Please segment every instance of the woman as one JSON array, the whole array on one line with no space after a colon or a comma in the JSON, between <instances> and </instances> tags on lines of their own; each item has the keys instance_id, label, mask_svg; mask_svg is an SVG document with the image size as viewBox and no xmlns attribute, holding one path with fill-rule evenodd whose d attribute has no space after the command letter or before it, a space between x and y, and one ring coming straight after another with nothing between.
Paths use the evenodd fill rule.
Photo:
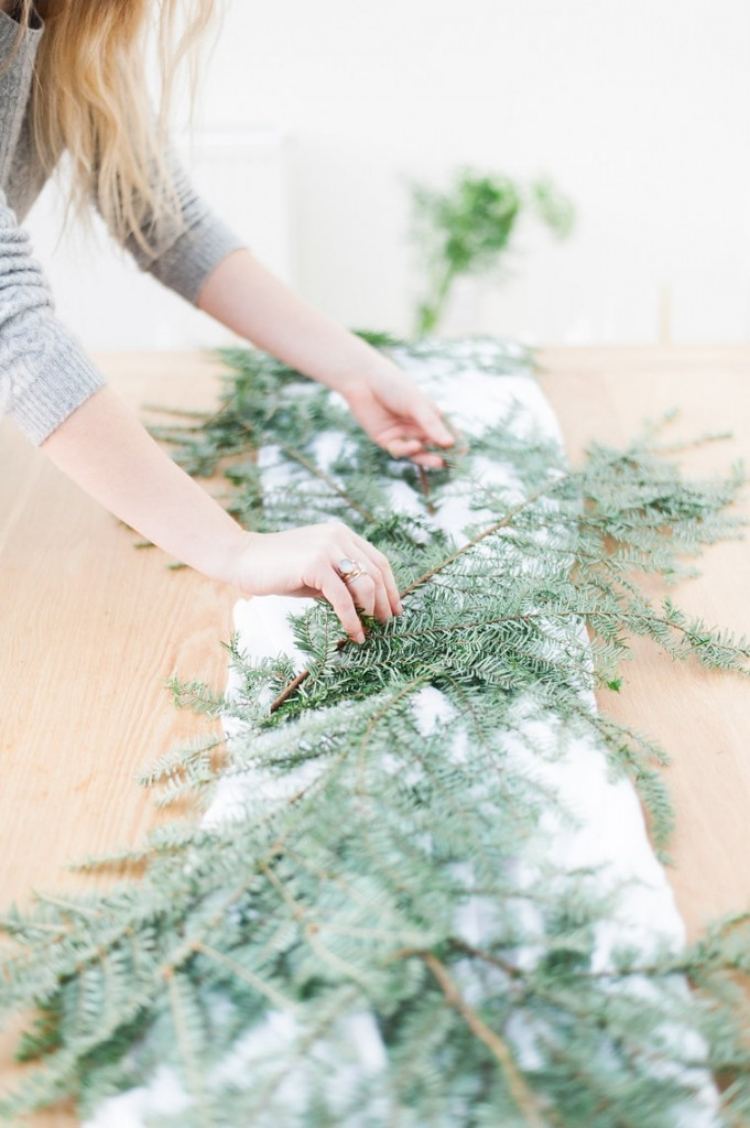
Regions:
<instances>
[{"instance_id":1,"label":"woman","mask_svg":"<svg viewBox=\"0 0 750 1128\"><path fill-rule=\"evenodd\" d=\"M116 515L166 551L206 575L236 585L245 594L285 594L325 596L353 641L365 641L357 607L383 621L402 609L388 559L357 534L336 521L269 535L246 531L165 455L91 364L73 337L56 318L45 280L20 223L63 152L72 166L72 203L78 216L93 200L115 238L127 247L144 270L240 335L341 394L367 434L396 458L408 457L423 467L440 466L441 458L428 446L449 446L453 440L434 405L390 361L299 298L257 262L239 238L195 194L168 145L165 125L174 65L205 31L214 0L198 0L177 49L169 50L178 0L36 0L0 0L0 405L56 465ZM151 114L142 73L147 19L158 12L163 86L159 114Z\"/></svg>"}]
</instances>

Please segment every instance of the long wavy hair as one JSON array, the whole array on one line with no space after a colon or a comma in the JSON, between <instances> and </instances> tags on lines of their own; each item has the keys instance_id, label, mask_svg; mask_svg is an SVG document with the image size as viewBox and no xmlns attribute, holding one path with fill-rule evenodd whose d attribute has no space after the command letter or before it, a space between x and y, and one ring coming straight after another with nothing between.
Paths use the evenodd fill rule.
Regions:
<instances>
[{"instance_id":1,"label":"long wavy hair","mask_svg":"<svg viewBox=\"0 0 750 1128\"><path fill-rule=\"evenodd\" d=\"M51 173L65 151L72 171L69 209L82 213L93 198L115 236L123 241L131 234L148 253L150 247L145 228L155 232L165 216L179 220L179 210L166 159L171 102L176 73L184 60L189 64L189 93L193 103L198 72L198 48L217 8L217 0L17 0L19 42L25 26L41 16L45 25L37 53L31 105L34 144L47 172ZM161 86L157 106L153 108L146 81L146 60L150 36L155 36Z\"/></svg>"}]
</instances>

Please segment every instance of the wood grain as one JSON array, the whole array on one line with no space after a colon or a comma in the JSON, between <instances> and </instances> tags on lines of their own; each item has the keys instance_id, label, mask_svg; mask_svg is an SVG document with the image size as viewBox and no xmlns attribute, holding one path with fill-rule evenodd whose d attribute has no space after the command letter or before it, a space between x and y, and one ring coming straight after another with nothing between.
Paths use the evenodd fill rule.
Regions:
<instances>
[{"instance_id":1,"label":"wood grain","mask_svg":"<svg viewBox=\"0 0 750 1128\"><path fill-rule=\"evenodd\" d=\"M106 877L84 877L65 871L65 863L123 845L137 845L157 820L150 793L134 781L139 769L188 736L208 730L204 722L174 708L165 683L170 676L199 677L219 689L226 683L226 654L218 644L230 634L232 592L187 570L169 571L167 557L157 549L134 550L135 536L60 474L41 453L24 441L6 421L0 430L0 610L2 625L0 657L0 770L0 904L27 903L34 888L49 891L106 884ZM195 354L124 355L97 358L109 381L135 407L148 400L195 409L215 404L217 364ZM63 1112L27 1119L34 1128L61 1128L78 1121ZM5 1079L14 1031L7 1031L0 1042L0 1089Z\"/></svg>"},{"instance_id":2,"label":"wood grain","mask_svg":"<svg viewBox=\"0 0 750 1128\"><path fill-rule=\"evenodd\" d=\"M69 483L5 423L0 428L0 607L2 613L0 767L0 904L27 903L33 889L65 889L104 880L77 876L63 869L67 861L141 840L156 820L151 798L134 780L137 770L203 725L174 709L163 684L171 674L200 677L221 688L226 680L225 653L218 644L229 636L233 593L188 571L170 572L159 550L134 551L132 534ZM668 776L679 815L670 876L680 908L693 935L715 914L750 905L750 692L747 682L676 665L640 643L620 693L601 696L602 709L653 734L674 757ZM591 438L623 443L643 421L675 406L683 410L674 434L732 428L735 442L691 453L686 461L698 471L725 469L735 457L750 459L750 348L668 349L545 349L540 353L541 381L560 418L571 456L576 459ZM191 408L211 406L216 396L217 364L198 354L132 354L98 357L100 366L133 407L152 401ZM689 611L750 634L750 542L716 545L702 561L702 577L683 584L675 595ZM78 1121L69 1109L27 1120L35 1128L67 1128ZM10 1062L12 1030L0 1040L0 1088L15 1074Z\"/></svg>"},{"instance_id":3,"label":"wood grain","mask_svg":"<svg viewBox=\"0 0 750 1128\"><path fill-rule=\"evenodd\" d=\"M671 850L674 863L667 871L690 936L697 936L708 921L724 913L750 907L750 681L674 663L645 642L635 643L635 660L625 667L622 692L600 694L600 707L616 718L639 727L657 739L673 758L667 776L677 813L677 827ZM577 459L590 439L623 443L635 434L646 417L653 419L676 407L680 414L669 430L670 439L689 438L705 432L733 431L733 440L707 445L683 455L684 465L697 475L725 471L739 458L750 468L750 348L679 348L547 349L540 352L541 382L559 417L571 457ZM690 613L750 636L750 539L711 546L698 564L702 575L679 585L672 595ZM746 498L741 507L750 514Z\"/></svg>"}]
</instances>

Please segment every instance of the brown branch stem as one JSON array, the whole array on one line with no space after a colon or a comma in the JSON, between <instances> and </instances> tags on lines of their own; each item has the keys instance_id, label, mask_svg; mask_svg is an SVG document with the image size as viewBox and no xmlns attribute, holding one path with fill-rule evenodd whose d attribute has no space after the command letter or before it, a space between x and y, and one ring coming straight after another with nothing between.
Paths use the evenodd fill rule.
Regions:
<instances>
[{"instance_id":1,"label":"brown branch stem","mask_svg":"<svg viewBox=\"0 0 750 1128\"><path fill-rule=\"evenodd\" d=\"M354 511L358 513L369 523L373 524L377 523L377 516L352 498L343 487L338 484L334 478L321 469L301 452L295 448L280 445L279 449L291 459L297 462L313 476L323 482L348 504Z\"/></svg>"},{"instance_id":2,"label":"brown branch stem","mask_svg":"<svg viewBox=\"0 0 750 1128\"><path fill-rule=\"evenodd\" d=\"M477 1039L483 1043L500 1065L507 1082L509 1091L525 1122L531 1128L545 1128L545 1119L539 1112L537 1099L518 1068L509 1047L496 1031L492 1030L463 996L443 963L430 951L406 949L398 954L403 958L414 956L422 960L436 980L448 1004L454 1008Z\"/></svg>"}]
</instances>

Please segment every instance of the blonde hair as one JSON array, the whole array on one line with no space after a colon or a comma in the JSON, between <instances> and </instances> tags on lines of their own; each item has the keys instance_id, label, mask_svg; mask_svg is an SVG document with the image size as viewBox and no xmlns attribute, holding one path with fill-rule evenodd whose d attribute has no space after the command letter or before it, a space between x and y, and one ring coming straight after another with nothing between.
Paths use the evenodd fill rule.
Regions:
<instances>
[{"instance_id":1,"label":"blonde hair","mask_svg":"<svg viewBox=\"0 0 750 1128\"><path fill-rule=\"evenodd\" d=\"M112 232L122 241L132 234L146 252L152 249L145 231L156 232L163 218L180 220L179 209L166 158L171 98L176 73L183 59L189 60L191 103L194 99L198 71L196 50L217 8L216 0L35 0L19 0L20 33L36 12L46 22L36 57L32 101L32 124L34 143L47 173L51 173L63 152L68 152L72 177L69 207L79 214L93 198ZM158 107L152 110L146 84L146 46L149 33L156 32L161 85Z\"/></svg>"}]
</instances>

